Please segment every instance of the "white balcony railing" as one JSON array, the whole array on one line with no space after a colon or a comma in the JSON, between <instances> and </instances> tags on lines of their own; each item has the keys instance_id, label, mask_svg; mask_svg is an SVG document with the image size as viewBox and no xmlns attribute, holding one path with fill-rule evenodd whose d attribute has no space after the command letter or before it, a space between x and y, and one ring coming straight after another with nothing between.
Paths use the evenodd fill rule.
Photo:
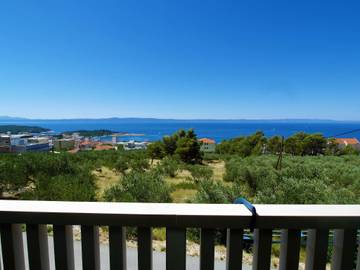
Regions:
<instances>
[{"instance_id":1,"label":"white balcony railing","mask_svg":"<svg viewBox=\"0 0 360 270\"><path fill-rule=\"evenodd\" d=\"M0 201L1 242L3 270L23 270L27 259L30 270L50 270L47 224L53 224L55 266L56 270L74 270L74 257L72 225L81 225L82 264L84 269L95 270L100 269L99 241L98 226L109 226L109 240L110 270L126 270L126 246L125 227L138 227L138 270L152 269L152 227L166 227L166 270L185 270L186 254L186 228L201 228L200 263L200 270L214 270L214 229L227 229L227 270L240 270L242 266L243 231L254 225L253 270L270 269L272 235L273 229L281 229L280 269L298 269L301 237L301 230L307 230L306 257L306 270L326 269L330 230L333 235L333 251L331 266L333 270L360 269L360 251L357 251L358 245L357 232L360 228L360 205L255 205L257 212L256 219L245 206L238 204L229 205L207 204L168 204L136 203L55 202L35 201ZM26 224L27 254L25 258L22 224Z\"/></svg>"}]
</instances>

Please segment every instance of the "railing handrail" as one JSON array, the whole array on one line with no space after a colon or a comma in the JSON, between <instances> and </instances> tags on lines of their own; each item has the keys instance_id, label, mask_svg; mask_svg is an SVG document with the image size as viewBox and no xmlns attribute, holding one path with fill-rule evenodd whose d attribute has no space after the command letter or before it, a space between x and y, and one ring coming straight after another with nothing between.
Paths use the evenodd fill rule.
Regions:
<instances>
[{"instance_id":1,"label":"railing handrail","mask_svg":"<svg viewBox=\"0 0 360 270\"><path fill-rule=\"evenodd\" d=\"M306 241L306 269L326 269L328 247L332 244L333 252L331 263L333 270L353 269L357 245L357 233L360 227L360 205L256 205L256 218L254 226L253 213L242 204L179 204L133 203L71 202L24 201L0 201L0 224L3 270L24 270L27 259L31 269L49 270L48 225L52 224L53 233L55 266L57 270L74 270L73 225L80 225L81 237L81 249L83 269L100 269L99 225L108 226L110 268L126 270L126 226L137 227L138 259L139 269L152 269L152 227L166 227L166 270L186 270L186 229L193 227L200 229L200 269L214 269L214 237L217 228L226 228L227 243L226 247L227 270L241 270L243 245L248 241L247 229L255 227L252 238L253 260L253 269L270 269L272 244L275 242L281 245L279 269L298 269L302 230L307 230ZM26 224L28 255L25 255L23 241L23 224ZM273 232L281 228L281 237L273 238ZM360 252L357 252L357 265L360 266ZM331 233L333 244L328 240Z\"/></svg>"},{"instance_id":2,"label":"railing handrail","mask_svg":"<svg viewBox=\"0 0 360 270\"><path fill-rule=\"evenodd\" d=\"M2 222L14 223L55 224L78 224L101 225L118 225L137 226L141 224L145 226L203 227L223 228L221 227L246 228L251 227L252 214L244 205L234 204L186 204L164 203L119 203L97 202L75 202L53 201L26 201L0 200L0 214ZM256 204L257 216L255 228L356 228L360 228L360 205L268 205Z\"/></svg>"},{"instance_id":3,"label":"railing handrail","mask_svg":"<svg viewBox=\"0 0 360 270\"><path fill-rule=\"evenodd\" d=\"M324 217L328 216L341 217L351 216L352 217L360 217L360 204L297 204L254 204L257 210L257 213L262 216L297 216L301 217L306 216L315 216Z\"/></svg>"},{"instance_id":4,"label":"railing handrail","mask_svg":"<svg viewBox=\"0 0 360 270\"><path fill-rule=\"evenodd\" d=\"M243 205L223 204L184 204L162 203L120 203L98 202L76 202L54 201L32 201L0 200L0 216L2 222L13 223L58 224L116 225L131 226L141 226L166 227L228 227L230 223L233 227L248 227L251 219L251 214Z\"/></svg>"},{"instance_id":5,"label":"railing handrail","mask_svg":"<svg viewBox=\"0 0 360 270\"><path fill-rule=\"evenodd\" d=\"M257 216L256 227L261 228L294 228L292 229L301 228L325 228L334 229L341 228L345 229L360 228L360 205L286 205L282 204L278 205L274 204L269 204L265 205L259 204L255 204L257 211Z\"/></svg>"}]
</instances>

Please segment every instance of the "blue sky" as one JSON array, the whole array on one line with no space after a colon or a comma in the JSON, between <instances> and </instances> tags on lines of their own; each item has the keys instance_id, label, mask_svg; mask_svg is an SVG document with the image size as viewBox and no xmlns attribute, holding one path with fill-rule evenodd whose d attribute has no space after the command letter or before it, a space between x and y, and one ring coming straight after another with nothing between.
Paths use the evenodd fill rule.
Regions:
<instances>
[{"instance_id":1,"label":"blue sky","mask_svg":"<svg viewBox=\"0 0 360 270\"><path fill-rule=\"evenodd\" d=\"M240 0L205 1L189 0L175 1L163 0L141 1L91 1L29 1L0 1L0 90L1 98L0 115L19 116L37 118L116 117L201 118L245 118L249 119L290 118L321 118L343 120L360 120L360 1L296 1Z\"/></svg>"}]
</instances>

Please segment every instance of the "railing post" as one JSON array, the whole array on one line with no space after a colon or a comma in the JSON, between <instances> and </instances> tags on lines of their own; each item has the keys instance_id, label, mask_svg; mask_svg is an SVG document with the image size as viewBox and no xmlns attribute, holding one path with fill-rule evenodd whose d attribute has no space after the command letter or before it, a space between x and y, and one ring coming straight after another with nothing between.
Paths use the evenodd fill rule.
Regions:
<instances>
[{"instance_id":1,"label":"railing post","mask_svg":"<svg viewBox=\"0 0 360 270\"><path fill-rule=\"evenodd\" d=\"M71 225L53 225L54 237L54 244L55 262L55 266L56 270L74 270L74 258L73 235L73 231Z\"/></svg>"},{"instance_id":2,"label":"railing post","mask_svg":"<svg viewBox=\"0 0 360 270\"><path fill-rule=\"evenodd\" d=\"M50 270L49 261L48 238L47 225L28 224L26 225L27 237L28 254L29 260L29 266L30 270Z\"/></svg>"},{"instance_id":3,"label":"railing post","mask_svg":"<svg viewBox=\"0 0 360 270\"><path fill-rule=\"evenodd\" d=\"M153 266L152 249L152 228L148 227L139 227L138 230L138 269L141 270L152 270Z\"/></svg>"},{"instance_id":4,"label":"railing post","mask_svg":"<svg viewBox=\"0 0 360 270\"><path fill-rule=\"evenodd\" d=\"M327 257L328 243L328 239L329 229L312 229L308 231L307 236L306 259L305 270L325 270L326 268Z\"/></svg>"},{"instance_id":5,"label":"railing post","mask_svg":"<svg viewBox=\"0 0 360 270\"><path fill-rule=\"evenodd\" d=\"M226 270L241 270L242 268L243 246L243 229L228 229L227 232L227 247L226 266Z\"/></svg>"},{"instance_id":6,"label":"railing post","mask_svg":"<svg viewBox=\"0 0 360 270\"><path fill-rule=\"evenodd\" d=\"M186 230L178 228L167 228L166 235L166 270L186 270Z\"/></svg>"},{"instance_id":7,"label":"railing post","mask_svg":"<svg viewBox=\"0 0 360 270\"><path fill-rule=\"evenodd\" d=\"M82 258L83 270L100 270L100 258L99 235L99 227L97 226L87 226L82 225L81 228L81 238L82 254Z\"/></svg>"},{"instance_id":8,"label":"railing post","mask_svg":"<svg viewBox=\"0 0 360 270\"><path fill-rule=\"evenodd\" d=\"M334 239L333 252L331 268L333 270L351 270L354 268L356 248L357 230L334 230Z\"/></svg>"},{"instance_id":9,"label":"railing post","mask_svg":"<svg viewBox=\"0 0 360 270\"><path fill-rule=\"evenodd\" d=\"M281 240L280 259L280 263L279 270L298 270L299 264L300 246L301 234L301 230L290 229L288 230L282 230L281 233Z\"/></svg>"},{"instance_id":10,"label":"railing post","mask_svg":"<svg viewBox=\"0 0 360 270\"><path fill-rule=\"evenodd\" d=\"M126 270L127 266L126 257L126 231L125 227L111 226L109 228L109 246L110 252L109 250L110 260L110 269L113 270Z\"/></svg>"},{"instance_id":11,"label":"railing post","mask_svg":"<svg viewBox=\"0 0 360 270\"><path fill-rule=\"evenodd\" d=\"M200 270L214 270L214 230L212 229L201 229L201 233L200 254Z\"/></svg>"},{"instance_id":12,"label":"railing post","mask_svg":"<svg viewBox=\"0 0 360 270\"><path fill-rule=\"evenodd\" d=\"M360 244L358 247L357 255L356 270L360 270Z\"/></svg>"},{"instance_id":13,"label":"railing post","mask_svg":"<svg viewBox=\"0 0 360 270\"><path fill-rule=\"evenodd\" d=\"M270 229L255 229L254 232L254 244L253 265L253 270L268 270L270 269L271 261L271 257L272 235L272 230Z\"/></svg>"},{"instance_id":14,"label":"railing post","mask_svg":"<svg viewBox=\"0 0 360 270\"><path fill-rule=\"evenodd\" d=\"M24 248L23 244L23 240L22 229L21 224L1 224L1 238L3 261L4 270L25 270Z\"/></svg>"}]
</instances>

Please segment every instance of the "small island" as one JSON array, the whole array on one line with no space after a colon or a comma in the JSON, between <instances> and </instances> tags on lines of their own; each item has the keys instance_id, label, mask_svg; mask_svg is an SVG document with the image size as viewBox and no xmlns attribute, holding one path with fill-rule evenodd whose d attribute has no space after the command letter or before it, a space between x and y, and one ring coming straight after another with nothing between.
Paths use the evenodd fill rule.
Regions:
<instances>
[{"instance_id":1,"label":"small island","mask_svg":"<svg viewBox=\"0 0 360 270\"><path fill-rule=\"evenodd\" d=\"M82 130L68 131L61 133L64 135L70 135L72 134L77 133L81 136L86 137L93 137L110 136L114 134L114 133L118 134L119 132L104 129L100 129L98 130Z\"/></svg>"},{"instance_id":2,"label":"small island","mask_svg":"<svg viewBox=\"0 0 360 270\"><path fill-rule=\"evenodd\" d=\"M31 126L13 125L0 125L0 133L5 133L10 132L11 134L30 133L40 133L52 131L49 129L36 126Z\"/></svg>"}]
</instances>

